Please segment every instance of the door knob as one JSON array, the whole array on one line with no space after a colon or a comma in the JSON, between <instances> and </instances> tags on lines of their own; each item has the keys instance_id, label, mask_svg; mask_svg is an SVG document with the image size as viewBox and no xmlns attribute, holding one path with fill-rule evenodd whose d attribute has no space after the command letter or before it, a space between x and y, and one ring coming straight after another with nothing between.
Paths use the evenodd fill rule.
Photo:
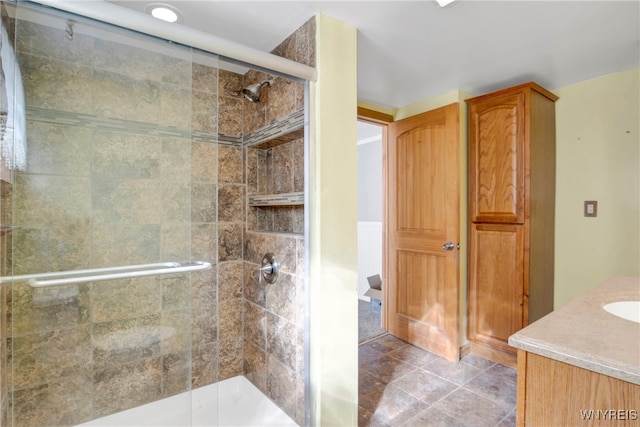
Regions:
<instances>
[{"instance_id":1,"label":"door knob","mask_svg":"<svg viewBox=\"0 0 640 427\"><path fill-rule=\"evenodd\" d=\"M442 246L444 250L451 251L457 246L452 242L447 242ZM458 247L459 249L459 245L458 243Z\"/></svg>"}]
</instances>

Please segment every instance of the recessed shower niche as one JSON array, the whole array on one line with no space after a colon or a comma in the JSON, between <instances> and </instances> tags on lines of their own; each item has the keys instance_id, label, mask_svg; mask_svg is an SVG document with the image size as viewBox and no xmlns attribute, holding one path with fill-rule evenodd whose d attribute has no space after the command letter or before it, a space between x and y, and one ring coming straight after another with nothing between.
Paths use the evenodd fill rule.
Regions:
<instances>
[{"instance_id":1,"label":"recessed shower niche","mask_svg":"<svg viewBox=\"0 0 640 427\"><path fill-rule=\"evenodd\" d=\"M245 146L247 150L247 176L248 208L247 223L248 229L259 231L302 234L304 230L304 158L303 111L296 111L266 127L245 137Z\"/></svg>"}]
</instances>

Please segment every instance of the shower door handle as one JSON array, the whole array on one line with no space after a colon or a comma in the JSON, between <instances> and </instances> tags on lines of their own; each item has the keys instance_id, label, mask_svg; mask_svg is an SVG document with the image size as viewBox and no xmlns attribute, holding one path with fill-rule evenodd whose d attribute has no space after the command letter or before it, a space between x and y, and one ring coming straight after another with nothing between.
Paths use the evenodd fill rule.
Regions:
<instances>
[{"instance_id":1,"label":"shower door handle","mask_svg":"<svg viewBox=\"0 0 640 427\"><path fill-rule=\"evenodd\" d=\"M32 287L44 287L77 284L110 280L136 278L151 276L194 272L213 268L210 262L196 261L191 263L185 264L178 262L170 262L150 264L121 266L102 268L53 272L47 273L39 273L28 275L4 276L0 278L0 283L15 281L25 281Z\"/></svg>"}]
</instances>

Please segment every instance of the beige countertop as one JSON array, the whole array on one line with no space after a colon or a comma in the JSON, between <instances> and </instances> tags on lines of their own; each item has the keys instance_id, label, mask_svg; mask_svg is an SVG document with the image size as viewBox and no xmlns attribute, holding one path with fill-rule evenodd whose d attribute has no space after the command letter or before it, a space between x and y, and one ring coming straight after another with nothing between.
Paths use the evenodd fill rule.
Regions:
<instances>
[{"instance_id":1,"label":"beige countertop","mask_svg":"<svg viewBox=\"0 0 640 427\"><path fill-rule=\"evenodd\" d=\"M605 304L620 301L640 300L640 277L615 277L599 285L509 337L509 344L513 347L636 384L640 384L640 323L623 319L609 313L602 308Z\"/></svg>"}]
</instances>

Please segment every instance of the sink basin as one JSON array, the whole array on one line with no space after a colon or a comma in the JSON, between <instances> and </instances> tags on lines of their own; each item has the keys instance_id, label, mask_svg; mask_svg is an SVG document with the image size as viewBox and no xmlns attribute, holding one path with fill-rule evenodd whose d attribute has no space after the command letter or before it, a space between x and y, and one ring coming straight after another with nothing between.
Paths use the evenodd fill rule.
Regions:
<instances>
[{"instance_id":1,"label":"sink basin","mask_svg":"<svg viewBox=\"0 0 640 427\"><path fill-rule=\"evenodd\" d=\"M640 301L621 301L607 304L603 306L604 310L618 317L638 323L640 323Z\"/></svg>"}]
</instances>

